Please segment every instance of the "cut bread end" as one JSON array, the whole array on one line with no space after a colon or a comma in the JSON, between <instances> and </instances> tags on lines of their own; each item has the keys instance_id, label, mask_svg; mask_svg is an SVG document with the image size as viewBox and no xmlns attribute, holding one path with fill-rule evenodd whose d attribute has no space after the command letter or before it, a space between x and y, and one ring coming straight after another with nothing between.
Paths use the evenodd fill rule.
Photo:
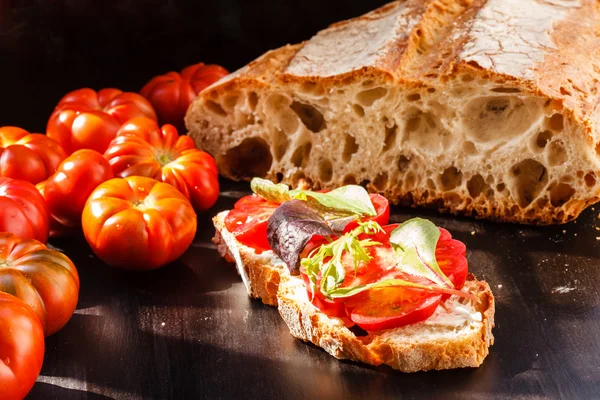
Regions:
<instances>
[{"instance_id":1,"label":"cut bread end","mask_svg":"<svg viewBox=\"0 0 600 400\"><path fill-rule=\"evenodd\" d=\"M231 232L226 229L224 221L228 211L223 211L213 218L216 231L214 240L221 255L235 264L250 297L259 299L268 305L277 306L292 335L301 340L314 343L336 358L353 360L376 366L383 364L404 372L448 369L480 366L487 355L494 340L491 330L494 325L494 297L488 284L470 275L463 289L475 296L477 300L473 302L453 296L444 302L428 320L400 328L370 333L365 336L356 336L340 319L328 317L310 302L301 278L290 276L284 263L270 250L257 255L253 249L240 243Z\"/></svg>"}]
</instances>

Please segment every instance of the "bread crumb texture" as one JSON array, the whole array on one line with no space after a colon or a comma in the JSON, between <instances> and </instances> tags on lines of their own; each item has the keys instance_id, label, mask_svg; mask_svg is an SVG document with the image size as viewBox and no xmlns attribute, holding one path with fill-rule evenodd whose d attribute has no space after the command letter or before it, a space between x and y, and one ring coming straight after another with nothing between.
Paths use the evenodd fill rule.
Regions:
<instances>
[{"instance_id":1,"label":"bread crumb texture","mask_svg":"<svg viewBox=\"0 0 600 400\"><path fill-rule=\"evenodd\" d=\"M600 3L593 1L491 0L483 1L408 1L391 3L364 16L333 25L303 44L284 47L270 52L201 93L189 110L185 121L198 146L213 154L224 177L245 180L257 175L293 185L306 181L315 189L333 188L346 184L361 184L399 204L431 206L443 211L506 221L543 224L563 223L575 218L583 209L599 200L600 137L597 127L600 122L598 83L600 76Z\"/></svg>"}]
</instances>

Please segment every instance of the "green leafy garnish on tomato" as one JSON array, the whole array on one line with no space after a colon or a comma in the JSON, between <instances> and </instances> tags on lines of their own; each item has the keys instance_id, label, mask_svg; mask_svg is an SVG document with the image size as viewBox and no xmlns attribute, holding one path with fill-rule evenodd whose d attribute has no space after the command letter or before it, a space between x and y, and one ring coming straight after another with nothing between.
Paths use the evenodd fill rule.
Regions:
<instances>
[{"instance_id":1,"label":"green leafy garnish on tomato","mask_svg":"<svg viewBox=\"0 0 600 400\"><path fill-rule=\"evenodd\" d=\"M363 187L356 185L349 185L341 187L325 193L306 190L290 190L288 186L284 184L275 184L271 181L259 178L253 178L251 182L251 188L253 192L269 201L280 203L293 199L301 200L309 202L314 209L339 216L343 215L376 216L377 212L371 201L369 194Z\"/></svg>"}]
</instances>

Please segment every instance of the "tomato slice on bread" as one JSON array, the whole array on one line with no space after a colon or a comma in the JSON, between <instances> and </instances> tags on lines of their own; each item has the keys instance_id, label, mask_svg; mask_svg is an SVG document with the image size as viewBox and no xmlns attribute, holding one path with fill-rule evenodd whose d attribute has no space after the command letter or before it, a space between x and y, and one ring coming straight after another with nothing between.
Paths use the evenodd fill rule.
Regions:
<instances>
[{"instance_id":1,"label":"tomato slice on bread","mask_svg":"<svg viewBox=\"0 0 600 400\"><path fill-rule=\"evenodd\" d=\"M426 320L434 313L437 306L449 296L416 289L401 287L374 288L346 298L328 298L319 291L313 295L308 277L301 267L301 274L307 288L308 295L314 305L329 316L341 318L349 326L355 324L367 331L375 331L396 328ZM382 226L383 231L370 236L369 238L383 244L367 248L372 260L362 264L355 270L352 258L343 256L342 261L347 272L341 287L354 287L390 278L396 278L423 284L429 284L425 279L405 274L394 267L394 252L389 243L389 235L399 224ZM449 232L440 227L440 236L436 248L436 261L458 290L464 285L468 271L465 244L452 238ZM310 244L314 249L325 242L313 240ZM320 285L319 279L316 286Z\"/></svg>"},{"instance_id":2,"label":"tomato slice on bread","mask_svg":"<svg viewBox=\"0 0 600 400\"><path fill-rule=\"evenodd\" d=\"M267 221L271 215L279 205L278 203L270 202L257 195L250 195L242 198L235 203L234 209L229 212L225 219L225 223L227 230L233 233L239 242L254 249L257 254L270 249L267 238ZM390 213L389 203L386 198L378 194L370 194L371 200L378 215L372 217L364 218L363 221L373 220L382 226L388 224ZM357 227L358 222L351 222L346 227L344 232L348 232Z\"/></svg>"}]
</instances>

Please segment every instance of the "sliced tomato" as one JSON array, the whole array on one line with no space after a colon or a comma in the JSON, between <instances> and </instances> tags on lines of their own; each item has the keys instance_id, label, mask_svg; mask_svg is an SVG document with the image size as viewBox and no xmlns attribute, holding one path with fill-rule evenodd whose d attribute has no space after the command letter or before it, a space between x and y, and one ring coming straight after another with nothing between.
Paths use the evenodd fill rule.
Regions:
<instances>
[{"instance_id":1,"label":"sliced tomato","mask_svg":"<svg viewBox=\"0 0 600 400\"><path fill-rule=\"evenodd\" d=\"M439 266L442 271L451 280L454 285L454 288L459 290L464 286L468 273L468 263L466 257L466 246L461 242L452 238L451 234L446 229L440 228L441 234L436 247L436 258ZM448 295L444 295L444 299L448 297Z\"/></svg>"},{"instance_id":2,"label":"sliced tomato","mask_svg":"<svg viewBox=\"0 0 600 400\"><path fill-rule=\"evenodd\" d=\"M268 201L257 195L251 195L244 197L237 201L232 210L228 214L225 219L225 223L227 230L233 233L239 242L245 245L254 248L257 254L270 249L267 237L267 223L268 219L279 205L279 204Z\"/></svg>"},{"instance_id":3,"label":"sliced tomato","mask_svg":"<svg viewBox=\"0 0 600 400\"><path fill-rule=\"evenodd\" d=\"M345 307L343 301L337 301L334 299L328 299L319 291L315 294L313 294L308 276L303 272L301 273L302 278L306 286L308 296L312 303L314 305L326 314L331 317L346 318L346 312Z\"/></svg>"},{"instance_id":4,"label":"sliced tomato","mask_svg":"<svg viewBox=\"0 0 600 400\"><path fill-rule=\"evenodd\" d=\"M347 313L352 321L367 331L376 331L396 328L425 320L431 316L440 303L442 296L438 295L431 296L426 292L397 287L371 289L354 296L346 302Z\"/></svg>"},{"instance_id":5,"label":"sliced tomato","mask_svg":"<svg viewBox=\"0 0 600 400\"><path fill-rule=\"evenodd\" d=\"M229 212L225 220L226 228L235 235L238 241L247 246L251 247L258 253L265 251L270 249L267 238L267 221L279 204L268 201L257 195L250 195L242 198L234 205L234 209ZM364 221L373 220L383 226L389 221L390 211L388 200L383 196L376 194L369 195L377 213L376 216L364 219ZM348 232L358 226L358 222L353 222L347 225L344 232ZM319 241L324 238L315 236L314 240Z\"/></svg>"}]
</instances>

